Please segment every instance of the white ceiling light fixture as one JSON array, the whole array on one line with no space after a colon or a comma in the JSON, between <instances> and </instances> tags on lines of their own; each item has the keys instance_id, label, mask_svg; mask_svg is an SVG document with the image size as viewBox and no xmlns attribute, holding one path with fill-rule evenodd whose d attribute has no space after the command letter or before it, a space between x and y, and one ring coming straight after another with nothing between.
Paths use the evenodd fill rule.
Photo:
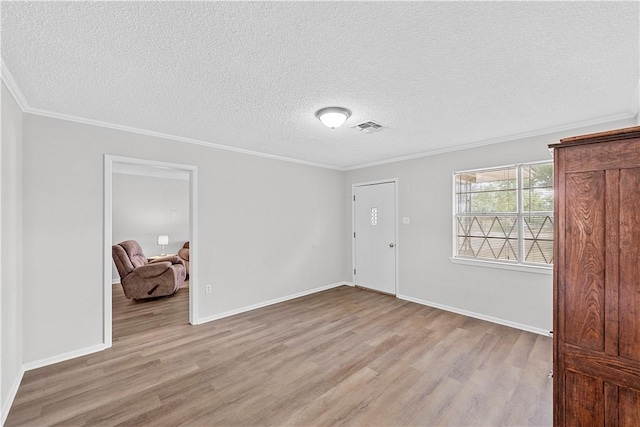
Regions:
<instances>
[{"instance_id":1,"label":"white ceiling light fixture","mask_svg":"<svg viewBox=\"0 0 640 427\"><path fill-rule=\"evenodd\" d=\"M346 120L350 117L351 111L347 109L340 107L329 107L318 110L316 113L316 117L326 126L330 128L334 129L343 125Z\"/></svg>"}]
</instances>

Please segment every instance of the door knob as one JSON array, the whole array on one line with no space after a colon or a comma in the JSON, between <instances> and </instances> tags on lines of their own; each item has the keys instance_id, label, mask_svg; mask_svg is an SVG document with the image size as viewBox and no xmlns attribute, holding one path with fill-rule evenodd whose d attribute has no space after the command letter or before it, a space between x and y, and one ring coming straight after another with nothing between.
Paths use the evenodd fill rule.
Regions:
<instances>
[{"instance_id":1,"label":"door knob","mask_svg":"<svg viewBox=\"0 0 640 427\"><path fill-rule=\"evenodd\" d=\"M394 243L390 243L389 246L389 247L393 248L395 246Z\"/></svg>"}]
</instances>

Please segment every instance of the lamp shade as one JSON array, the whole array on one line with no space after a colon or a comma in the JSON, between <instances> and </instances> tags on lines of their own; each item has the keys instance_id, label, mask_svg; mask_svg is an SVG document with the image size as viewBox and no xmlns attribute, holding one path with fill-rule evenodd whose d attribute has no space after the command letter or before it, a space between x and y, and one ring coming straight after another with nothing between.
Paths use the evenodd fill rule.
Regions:
<instances>
[{"instance_id":1,"label":"lamp shade","mask_svg":"<svg viewBox=\"0 0 640 427\"><path fill-rule=\"evenodd\" d=\"M316 111L316 117L326 126L333 129L342 126L346 120L350 117L351 113L349 110L341 107L329 107Z\"/></svg>"},{"instance_id":2,"label":"lamp shade","mask_svg":"<svg viewBox=\"0 0 640 427\"><path fill-rule=\"evenodd\" d=\"M169 236L167 235L158 235L157 242L158 245L165 245L169 244Z\"/></svg>"}]
</instances>

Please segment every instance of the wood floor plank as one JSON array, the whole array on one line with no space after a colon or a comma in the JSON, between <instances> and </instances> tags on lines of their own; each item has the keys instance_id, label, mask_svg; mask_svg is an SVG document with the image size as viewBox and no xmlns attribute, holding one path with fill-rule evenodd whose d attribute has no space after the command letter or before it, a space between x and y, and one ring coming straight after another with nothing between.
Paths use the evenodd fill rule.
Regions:
<instances>
[{"instance_id":1,"label":"wood floor plank","mask_svg":"<svg viewBox=\"0 0 640 427\"><path fill-rule=\"evenodd\" d=\"M504 425L537 426L552 425L551 382L546 376L551 367L552 339L378 294L344 286L197 326L188 325L188 285L172 297L136 302L125 299L120 288L113 286L113 348L25 373L5 426L168 426L391 425Z\"/></svg>"}]
</instances>

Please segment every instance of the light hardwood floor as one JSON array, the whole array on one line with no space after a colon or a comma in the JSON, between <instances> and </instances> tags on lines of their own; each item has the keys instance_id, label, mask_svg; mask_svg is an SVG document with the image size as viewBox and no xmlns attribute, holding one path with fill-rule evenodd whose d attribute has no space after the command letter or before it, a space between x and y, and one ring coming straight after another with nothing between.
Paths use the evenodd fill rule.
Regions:
<instances>
[{"instance_id":1,"label":"light hardwood floor","mask_svg":"<svg viewBox=\"0 0 640 427\"><path fill-rule=\"evenodd\" d=\"M188 325L188 289L182 289L173 297L138 303L126 300L118 287L114 292L114 343L111 349L26 373L5 426L34 425L228 426L281 425L370 425L543 426L552 424L552 381L546 376L551 368L552 339L374 293L345 286L197 326Z\"/></svg>"}]
</instances>

